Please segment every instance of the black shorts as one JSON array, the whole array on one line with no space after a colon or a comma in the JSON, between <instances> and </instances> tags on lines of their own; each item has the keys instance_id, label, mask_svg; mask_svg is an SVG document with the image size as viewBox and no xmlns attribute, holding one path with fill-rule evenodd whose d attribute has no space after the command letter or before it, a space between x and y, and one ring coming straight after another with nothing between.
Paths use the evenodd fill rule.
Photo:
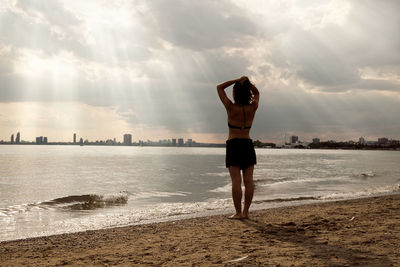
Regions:
<instances>
[{"instance_id":1,"label":"black shorts","mask_svg":"<svg viewBox=\"0 0 400 267\"><path fill-rule=\"evenodd\" d=\"M226 141L226 167L233 166L240 166L240 169L246 169L246 168L256 164L256 156L254 147L252 139L242 138L236 138L232 139Z\"/></svg>"}]
</instances>

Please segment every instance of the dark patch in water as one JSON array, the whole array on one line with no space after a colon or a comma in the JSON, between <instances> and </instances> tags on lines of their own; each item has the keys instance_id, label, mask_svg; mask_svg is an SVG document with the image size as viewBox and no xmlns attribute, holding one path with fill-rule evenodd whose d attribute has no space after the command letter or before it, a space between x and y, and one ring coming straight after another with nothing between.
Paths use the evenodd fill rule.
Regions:
<instances>
[{"instance_id":1,"label":"dark patch in water","mask_svg":"<svg viewBox=\"0 0 400 267\"><path fill-rule=\"evenodd\" d=\"M122 195L121 194L117 195L113 195L105 197L105 196L93 194L89 194L87 195L75 195L59 198L44 202L40 203L40 205L53 206L59 206L60 208L74 210L93 210L99 208L103 208L111 206L127 204L128 200L128 196L126 194Z\"/></svg>"}]
</instances>

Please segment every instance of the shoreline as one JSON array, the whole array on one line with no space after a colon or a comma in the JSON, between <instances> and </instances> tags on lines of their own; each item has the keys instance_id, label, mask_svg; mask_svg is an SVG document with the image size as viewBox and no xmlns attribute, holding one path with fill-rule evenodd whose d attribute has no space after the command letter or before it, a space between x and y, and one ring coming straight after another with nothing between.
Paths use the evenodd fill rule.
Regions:
<instances>
[{"instance_id":1,"label":"shoreline","mask_svg":"<svg viewBox=\"0 0 400 267\"><path fill-rule=\"evenodd\" d=\"M152 224L176 222L177 221L222 215L230 215L230 213L234 213L233 203L228 207L217 209L206 210L195 212L174 214L150 219L144 219L137 222L117 224L99 227L93 227L69 230L54 231L33 232L22 237L4 239L0 239L0 243L15 241L22 241L31 239L42 238L61 235L81 233L81 232L105 230L109 229L125 227L129 227ZM340 198L325 198L327 199L316 197L302 197L282 198L262 200L253 200L251 212L273 209L292 207L307 205L327 203L334 202L338 202L376 197L400 194L400 185L397 185L398 189L396 191L388 192L384 192L372 195L371 194ZM231 202L233 200L227 199Z\"/></svg>"},{"instance_id":2,"label":"shoreline","mask_svg":"<svg viewBox=\"0 0 400 267\"><path fill-rule=\"evenodd\" d=\"M118 227L82 232L0 242L0 265L69 265L73 264L110 265L126 264L171 265L193 264L200 265L237 263L243 265L308 265L327 266L366 265L385 266L400 265L400 207L400 193L381 196L274 208L252 211L250 220L229 220L225 214L163 222Z\"/></svg>"}]
</instances>

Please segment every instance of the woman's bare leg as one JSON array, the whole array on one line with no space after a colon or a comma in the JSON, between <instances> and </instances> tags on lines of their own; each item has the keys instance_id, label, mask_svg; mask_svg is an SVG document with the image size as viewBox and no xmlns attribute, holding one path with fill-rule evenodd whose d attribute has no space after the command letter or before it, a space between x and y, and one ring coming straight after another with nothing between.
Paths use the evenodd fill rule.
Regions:
<instances>
[{"instance_id":1,"label":"woman's bare leg","mask_svg":"<svg viewBox=\"0 0 400 267\"><path fill-rule=\"evenodd\" d=\"M240 167L239 166L230 166L229 169L230 176L232 181L232 196L236 212L236 214L230 217L234 219L238 219L242 218L241 205L242 193L241 182L242 178L241 176Z\"/></svg>"},{"instance_id":2,"label":"woman's bare leg","mask_svg":"<svg viewBox=\"0 0 400 267\"><path fill-rule=\"evenodd\" d=\"M243 212L242 214L243 218L248 218L248 216L249 208L252 202L254 192L253 177L254 165L251 166L243 170L243 179L245 187L245 200Z\"/></svg>"}]
</instances>

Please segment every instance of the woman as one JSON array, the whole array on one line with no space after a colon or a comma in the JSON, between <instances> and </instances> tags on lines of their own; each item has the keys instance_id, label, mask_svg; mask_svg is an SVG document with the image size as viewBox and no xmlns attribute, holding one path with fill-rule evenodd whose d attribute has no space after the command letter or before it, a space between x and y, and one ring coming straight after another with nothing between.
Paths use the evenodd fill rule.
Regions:
<instances>
[{"instance_id":1,"label":"woman","mask_svg":"<svg viewBox=\"0 0 400 267\"><path fill-rule=\"evenodd\" d=\"M247 219L250 205L252 201L254 189L253 184L253 172L256 161L254 146L249 134L256 111L258 107L259 99L259 92L256 88L245 75L239 79L227 81L217 86L218 94L227 111L229 132L228 139L226 142L226 166L229 170L232 182L232 196L236 213L229 218L236 219ZM245 187L245 199L243 212L241 208L242 190L241 183L242 179L241 170L243 174L243 180ZM234 104L226 95L225 89L234 84L233 96Z\"/></svg>"}]
</instances>

